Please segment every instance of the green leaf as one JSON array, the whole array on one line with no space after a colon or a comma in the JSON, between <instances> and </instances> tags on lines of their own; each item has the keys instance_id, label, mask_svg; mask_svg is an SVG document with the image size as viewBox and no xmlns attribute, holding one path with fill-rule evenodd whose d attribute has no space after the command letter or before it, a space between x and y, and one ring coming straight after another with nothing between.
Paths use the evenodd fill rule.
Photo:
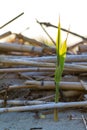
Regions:
<instances>
[{"instance_id":1,"label":"green leaf","mask_svg":"<svg viewBox=\"0 0 87 130\"><path fill-rule=\"evenodd\" d=\"M68 41L65 40L62 45L62 48L61 46L59 57L60 55L60 64L61 74L63 72L65 60L66 56L67 49L67 45L66 42Z\"/></svg>"},{"instance_id":2,"label":"green leaf","mask_svg":"<svg viewBox=\"0 0 87 130\"><path fill-rule=\"evenodd\" d=\"M60 81L61 77L60 70L60 69L57 65L55 72L55 83L61 82Z\"/></svg>"},{"instance_id":3,"label":"green leaf","mask_svg":"<svg viewBox=\"0 0 87 130\"><path fill-rule=\"evenodd\" d=\"M59 17L58 29L56 42L56 48L57 60L57 65L59 65L59 53L61 46L61 28L60 23L60 19Z\"/></svg>"},{"instance_id":4,"label":"green leaf","mask_svg":"<svg viewBox=\"0 0 87 130\"><path fill-rule=\"evenodd\" d=\"M67 37L66 39L62 44L61 39L61 30L60 21L60 17L59 19L58 30L56 44L56 50L57 60L55 74L55 84L56 88L55 95L55 102L56 104L59 100L59 86L63 71L64 67L65 59L66 58L67 44L66 45L67 41ZM59 120L58 119L57 112L58 112L56 108L55 107L54 116L55 121Z\"/></svg>"},{"instance_id":5,"label":"green leaf","mask_svg":"<svg viewBox=\"0 0 87 130\"><path fill-rule=\"evenodd\" d=\"M66 56L67 47L66 40L62 43L61 49L60 47L59 55L62 56L60 55Z\"/></svg>"},{"instance_id":6,"label":"green leaf","mask_svg":"<svg viewBox=\"0 0 87 130\"><path fill-rule=\"evenodd\" d=\"M57 97L58 99L59 94L58 90L59 92L59 85L62 75L64 67L65 60L66 56L67 46L66 41L67 43L67 38L62 44L61 39L61 31L60 20L59 18L58 30L56 44L56 50L57 60L55 74L55 79L56 91L56 95L55 100L56 98L55 102L59 101L58 100Z\"/></svg>"}]
</instances>

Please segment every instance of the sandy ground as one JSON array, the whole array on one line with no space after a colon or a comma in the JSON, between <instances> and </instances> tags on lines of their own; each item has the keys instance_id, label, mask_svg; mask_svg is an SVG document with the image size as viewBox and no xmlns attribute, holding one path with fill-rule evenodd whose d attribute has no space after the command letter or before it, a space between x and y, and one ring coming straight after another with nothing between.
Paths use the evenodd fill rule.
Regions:
<instances>
[{"instance_id":1,"label":"sandy ground","mask_svg":"<svg viewBox=\"0 0 87 130\"><path fill-rule=\"evenodd\" d=\"M45 115L47 116L43 119L37 119L34 117L35 113L27 112L18 112L4 113L0 114L0 130L85 130L85 127L82 119L75 119L71 120L68 118L71 114L72 115L76 118L80 118L83 114L87 119L87 113L83 113L79 111L73 110L75 111L71 110L69 110L65 111L59 112L59 120L58 122L54 122L53 118L53 114ZM35 129L30 129L32 128L37 128Z\"/></svg>"}]
</instances>

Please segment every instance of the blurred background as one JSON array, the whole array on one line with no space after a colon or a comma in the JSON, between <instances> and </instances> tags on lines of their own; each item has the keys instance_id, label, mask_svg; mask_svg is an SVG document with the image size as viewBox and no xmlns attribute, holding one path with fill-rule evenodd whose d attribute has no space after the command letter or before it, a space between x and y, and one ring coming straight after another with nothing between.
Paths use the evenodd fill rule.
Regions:
<instances>
[{"instance_id":1,"label":"blurred background","mask_svg":"<svg viewBox=\"0 0 87 130\"><path fill-rule=\"evenodd\" d=\"M48 36L46 34L42 29L40 25L36 22L36 19L41 22L49 22L52 24L57 26L58 24L58 18L60 14L61 23L61 27L67 29L68 29L70 25L70 31L72 31L79 34L83 36L87 36L87 20L86 16L87 8L87 1L85 0L1 0L0 13L0 26L1 26L21 13L24 12L24 15L23 15L17 19L0 30L0 35L4 33L4 32L11 31L14 33L21 33L26 36L31 38L38 39L44 39L44 38L49 40ZM55 41L56 37L57 29L50 27L46 28L46 30ZM68 42L70 44L81 40L81 39L72 35L69 35ZM65 39L66 35L66 33L64 32L62 32L63 36L63 39Z\"/></svg>"}]
</instances>

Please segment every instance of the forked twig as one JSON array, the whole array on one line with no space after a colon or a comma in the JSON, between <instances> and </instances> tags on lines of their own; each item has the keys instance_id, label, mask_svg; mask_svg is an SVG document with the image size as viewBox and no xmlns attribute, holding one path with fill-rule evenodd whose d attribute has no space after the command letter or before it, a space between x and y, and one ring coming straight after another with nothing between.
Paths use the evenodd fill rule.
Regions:
<instances>
[{"instance_id":1,"label":"forked twig","mask_svg":"<svg viewBox=\"0 0 87 130\"><path fill-rule=\"evenodd\" d=\"M69 33L82 39L83 40L67 48L68 50L72 49L80 44L81 44L87 41L87 38L83 36L78 34L66 29L62 28L61 29L61 30ZM58 28L58 27L48 22L39 22L40 25L45 25L47 27L51 27Z\"/></svg>"},{"instance_id":2,"label":"forked twig","mask_svg":"<svg viewBox=\"0 0 87 130\"><path fill-rule=\"evenodd\" d=\"M87 40L87 38L83 36L78 34L66 29L62 28L61 29L61 30L69 33L83 39L83 40ZM51 27L58 28L58 27L48 22L49 23L45 22L39 22L39 23L44 25L48 27Z\"/></svg>"}]
</instances>

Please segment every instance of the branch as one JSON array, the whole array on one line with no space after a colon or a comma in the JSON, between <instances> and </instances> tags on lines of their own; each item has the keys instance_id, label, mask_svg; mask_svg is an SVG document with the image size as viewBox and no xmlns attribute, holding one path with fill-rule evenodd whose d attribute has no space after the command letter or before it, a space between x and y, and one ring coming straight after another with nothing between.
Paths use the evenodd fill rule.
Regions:
<instances>
[{"instance_id":1,"label":"branch","mask_svg":"<svg viewBox=\"0 0 87 130\"><path fill-rule=\"evenodd\" d=\"M61 28L61 30L69 33L83 39L83 40L87 40L87 38L86 38L83 36L73 32L63 28ZM45 22L39 22L39 23L44 25L48 27L51 27L58 28L58 27L48 22L49 23Z\"/></svg>"},{"instance_id":2,"label":"branch","mask_svg":"<svg viewBox=\"0 0 87 130\"><path fill-rule=\"evenodd\" d=\"M22 15L24 14L24 12L20 14L6 23L0 27L1 30L3 28L18 18Z\"/></svg>"}]
</instances>

